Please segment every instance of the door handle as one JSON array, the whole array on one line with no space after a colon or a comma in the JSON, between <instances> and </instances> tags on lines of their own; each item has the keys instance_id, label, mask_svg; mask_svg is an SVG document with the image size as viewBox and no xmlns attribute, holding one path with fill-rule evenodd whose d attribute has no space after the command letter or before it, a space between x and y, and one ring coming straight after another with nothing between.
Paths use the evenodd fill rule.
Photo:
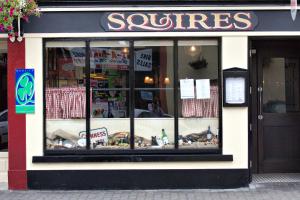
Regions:
<instances>
[{"instance_id":1,"label":"door handle","mask_svg":"<svg viewBox=\"0 0 300 200\"><path fill-rule=\"evenodd\" d=\"M258 87L258 91L259 101L259 108L258 119L261 120L263 119L262 110L262 94L263 88L262 87Z\"/></svg>"}]
</instances>

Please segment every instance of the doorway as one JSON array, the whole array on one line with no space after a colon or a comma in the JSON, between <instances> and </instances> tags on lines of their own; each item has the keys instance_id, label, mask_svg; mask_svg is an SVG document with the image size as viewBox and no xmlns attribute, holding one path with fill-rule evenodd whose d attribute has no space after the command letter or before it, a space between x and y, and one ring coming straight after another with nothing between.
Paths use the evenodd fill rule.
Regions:
<instances>
[{"instance_id":1,"label":"doorway","mask_svg":"<svg viewBox=\"0 0 300 200\"><path fill-rule=\"evenodd\" d=\"M251 73L252 99L251 117L253 129L253 144L252 173L300 173L300 40L253 40L251 43L251 51L252 55L251 60Z\"/></svg>"}]
</instances>

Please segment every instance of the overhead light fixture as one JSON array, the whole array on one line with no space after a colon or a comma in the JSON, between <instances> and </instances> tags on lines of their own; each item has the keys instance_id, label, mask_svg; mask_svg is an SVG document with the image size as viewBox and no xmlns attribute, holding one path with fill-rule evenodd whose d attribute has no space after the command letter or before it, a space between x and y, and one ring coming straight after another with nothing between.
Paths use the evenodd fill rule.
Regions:
<instances>
[{"instance_id":1,"label":"overhead light fixture","mask_svg":"<svg viewBox=\"0 0 300 200\"><path fill-rule=\"evenodd\" d=\"M153 84L154 82L153 78L150 78L149 81L150 84Z\"/></svg>"},{"instance_id":2,"label":"overhead light fixture","mask_svg":"<svg viewBox=\"0 0 300 200\"><path fill-rule=\"evenodd\" d=\"M190 48L191 53L192 52L195 52L197 50L195 46L193 44Z\"/></svg>"},{"instance_id":3,"label":"overhead light fixture","mask_svg":"<svg viewBox=\"0 0 300 200\"><path fill-rule=\"evenodd\" d=\"M145 84L153 84L154 81L153 78L149 77L150 76L145 76L144 81Z\"/></svg>"},{"instance_id":4,"label":"overhead light fixture","mask_svg":"<svg viewBox=\"0 0 300 200\"><path fill-rule=\"evenodd\" d=\"M122 50L122 51L124 54L128 54L129 51L127 47L124 47Z\"/></svg>"},{"instance_id":5,"label":"overhead light fixture","mask_svg":"<svg viewBox=\"0 0 300 200\"><path fill-rule=\"evenodd\" d=\"M165 77L164 80L164 84L166 85L170 84L170 80L169 77Z\"/></svg>"}]
</instances>

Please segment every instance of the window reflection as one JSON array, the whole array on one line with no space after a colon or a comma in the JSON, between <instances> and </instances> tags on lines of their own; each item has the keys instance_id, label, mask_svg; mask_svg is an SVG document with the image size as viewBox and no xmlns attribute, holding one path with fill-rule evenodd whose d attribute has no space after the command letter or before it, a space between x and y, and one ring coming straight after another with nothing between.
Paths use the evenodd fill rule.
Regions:
<instances>
[{"instance_id":1,"label":"window reflection","mask_svg":"<svg viewBox=\"0 0 300 200\"><path fill-rule=\"evenodd\" d=\"M138 41L134 43L134 51L135 60L134 58L135 80L135 109L134 113L135 119L135 147L138 148L152 149L159 148L157 149L174 148L174 102L173 75L174 71L173 58L173 41L156 41Z\"/></svg>"},{"instance_id":2,"label":"window reflection","mask_svg":"<svg viewBox=\"0 0 300 200\"><path fill-rule=\"evenodd\" d=\"M128 41L113 41L93 41L89 43L90 61L89 66L86 66L86 42L46 42L46 88L45 92L47 149L86 149L86 105L90 105L90 149L106 149L110 150L119 149L130 149L130 136L132 135L130 127L130 116L134 116L134 149L173 149L175 145L175 113L174 108L178 105L178 140L179 148L218 148L219 116L218 44L217 40L178 40L178 79L174 81L174 40L153 40L135 41L131 47ZM190 82L188 89L194 91L192 96L187 95L183 85L185 81ZM178 83L178 102L174 95L174 83ZM86 87L88 81L90 84L88 97ZM86 72L86 67L90 67L90 71ZM88 72L90 79L85 79Z\"/></svg>"},{"instance_id":3,"label":"window reflection","mask_svg":"<svg viewBox=\"0 0 300 200\"><path fill-rule=\"evenodd\" d=\"M213 148L218 148L219 120L218 115L219 111L218 72L218 44L216 40L185 40L181 41L178 41L178 73L180 86L179 91L179 140L178 139L179 148L190 148L194 149ZM186 94L187 90L192 88L190 94Z\"/></svg>"},{"instance_id":4,"label":"window reflection","mask_svg":"<svg viewBox=\"0 0 300 200\"><path fill-rule=\"evenodd\" d=\"M86 101L85 76L85 42L48 42L46 45L46 89L45 93L46 107L46 123L47 149L85 149L86 143L79 133L86 130Z\"/></svg>"},{"instance_id":5,"label":"window reflection","mask_svg":"<svg viewBox=\"0 0 300 200\"><path fill-rule=\"evenodd\" d=\"M263 61L263 107L263 111L267 113L285 113L298 112L300 109L299 83L299 59L297 58L271 57L273 58L264 58Z\"/></svg>"},{"instance_id":6,"label":"window reflection","mask_svg":"<svg viewBox=\"0 0 300 200\"><path fill-rule=\"evenodd\" d=\"M91 68L90 75L90 80L92 97L91 116L91 149L119 149L130 148L130 130L129 107L129 42L125 41L99 41L97 42L91 42L91 51L90 64Z\"/></svg>"}]
</instances>

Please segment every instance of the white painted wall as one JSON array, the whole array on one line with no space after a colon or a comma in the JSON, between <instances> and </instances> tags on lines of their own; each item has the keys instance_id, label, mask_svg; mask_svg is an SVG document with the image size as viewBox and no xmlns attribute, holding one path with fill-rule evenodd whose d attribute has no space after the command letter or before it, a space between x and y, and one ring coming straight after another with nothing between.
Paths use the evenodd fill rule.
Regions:
<instances>
[{"instance_id":1,"label":"white painted wall","mask_svg":"<svg viewBox=\"0 0 300 200\"><path fill-rule=\"evenodd\" d=\"M0 183L7 183L8 181L8 153L6 152L0 152Z\"/></svg>"},{"instance_id":2,"label":"white painted wall","mask_svg":"<svg viewBox=\"0 0 300 200\"><path fill-rule=\"evenodd\" d=\"M247 169L248 163L248 108L233 108L223 107L223 154L233 154L239 166ZM223 70L234 67L238 67L246 69L248 68L248 37L244 36L238 37L222 37L222 66Z\"/></svg>"},{"instance_id":3,"label":"white painted wall","mask_svg":"<svg viewBox=\"0 0 300 200\"><path fill-rule=\"evenodd\" d=\"M109 169L113 170L120 169L227 169L244 169L248 167L247 161L248 159L248 108L223 108L223 154L232 154L234 161L232 162L152 162L139 163L127 162L89 163L32 163L32 156L43 156L43 120L42 83L43 69L42 46L42 38L36 37L28 37L26 40L26 68L35 68L36 88L36 109L35 114L26 114L26 128L27 170L48 170L71 169L85 169L89 170L96 169ZM232 67L241 66L247 69L247 50L248 36L234 36L227 36L222 38L222 64L224 69ZM186 33L180 33L182 37ZM122 37L121 33L118 37Z\"/></svg>"}]
</instances>

